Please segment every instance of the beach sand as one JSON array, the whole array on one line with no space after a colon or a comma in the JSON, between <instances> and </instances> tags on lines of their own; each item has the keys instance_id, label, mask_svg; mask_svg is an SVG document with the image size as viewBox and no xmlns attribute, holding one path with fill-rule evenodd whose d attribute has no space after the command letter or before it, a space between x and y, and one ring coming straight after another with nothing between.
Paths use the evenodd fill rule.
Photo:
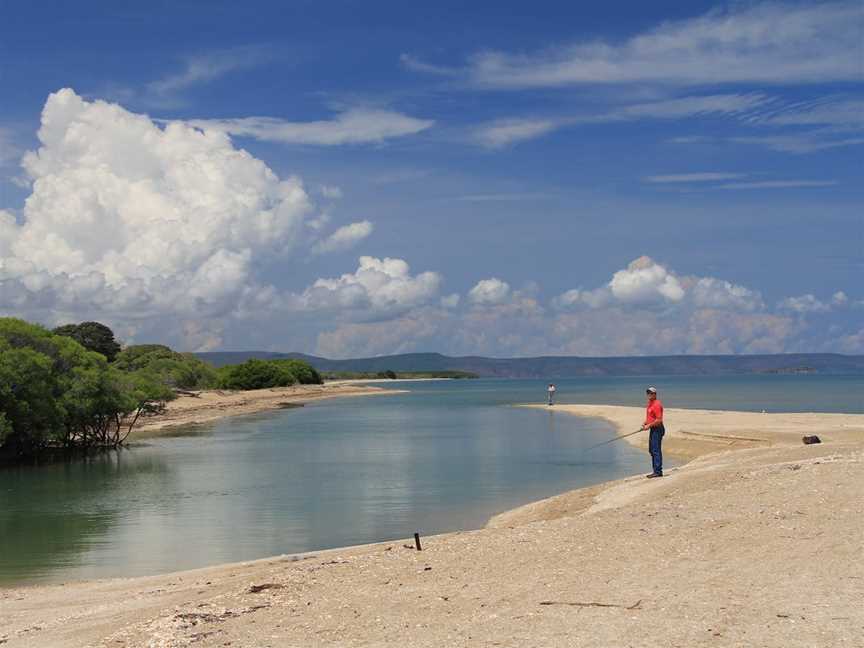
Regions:
<instances>
[{"instance_id":1,"label":"beach sand","mask_svg":"<svg viewBox=\"0 0 864 648\"><path fill-rule=\"evenodd\" d=\"M668 448L681 456L701 456L655 480L633 477L569 493L496 516L484 530L425 537L419 553L409 539L151 577L0 590L0 642L5 646L256 646L685 646L864 646L864 415L799 414L756 414L667 409ZM573 414L606 417L628 433L641 423L642 408L555 406ZM801 433L821 435L823 444L802 445ZM645 443L640 434L630 442Z\"/></svg>"},{"instance_id":2,"label":"beach sand","mask_svg":"<svg viewBox=\"0 0 864 648\"><path fill-rule=\"evenodd\" d=\"M130 436L130 440L157 436L161 433L182 426L205 424L227 417L301 405L308 402L330 398L354 396L383 395L401 393L406 390L395 390L338 381L321 385L305 385L244 391L218 390L207 390L185 394L168 403L165 413L140 420Z\"/></svg>"}]
</instances>

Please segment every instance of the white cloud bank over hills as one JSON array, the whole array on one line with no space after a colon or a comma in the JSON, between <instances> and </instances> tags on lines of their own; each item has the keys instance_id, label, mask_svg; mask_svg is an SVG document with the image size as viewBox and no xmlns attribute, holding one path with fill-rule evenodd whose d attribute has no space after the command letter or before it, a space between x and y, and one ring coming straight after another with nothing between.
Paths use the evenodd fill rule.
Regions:
<instances>
[{"instance_id":1,"label":"white cloud bank over hills","mask_svg":"<svg viewBox=\"0 0 864 648\"><path fill-rule=\"evenodd\" d=\"M607 283L592 289L572 288L543 304L533 289L512 291L502 279L483 279L469 291L466 305L457 310L434 307L431 301L385 322L344 322L319 335L317 351L331 357L350 357L435 349L451 354L513 356L557 354L588 356L705 353L764 353L826 350L862 352L862 335L850 331L834 340L823 338L808 316L827 312L812 295L786 300L777 311L768 308L759 291L715 277L680 275L665 265L643 255L612 275ZM841 292L831 297L831 308L853 307L852 302Z\"/></svg>"}]
</instances>

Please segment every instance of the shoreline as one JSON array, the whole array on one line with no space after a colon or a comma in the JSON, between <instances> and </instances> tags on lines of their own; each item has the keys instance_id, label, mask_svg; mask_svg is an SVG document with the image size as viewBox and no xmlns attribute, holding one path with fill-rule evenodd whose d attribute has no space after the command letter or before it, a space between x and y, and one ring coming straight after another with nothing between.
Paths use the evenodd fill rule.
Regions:
<instances>
[{"instance_id":1,"label":"shoreline","mask_svg":"<svg viewBox=\"0 0 864 648\"><path fill-rule=\"evenodd\" d=\"M798 448L802 446L801 436L814 434L821 437L821 446L836 444L864 444L864 414L822 413L763 413L723 410L664 408L664 420L669 421L662 445L664 457L680 460L683 464L664 471L667 477L698 462L712 463L712 457L738 451L777 448ZM607 490L613 491L619 484L633 482L637 487L642 474L619 480L593 485L527 504L492 516L487 524L489 528L553 519L565 515L592 510ZM532 409L559 411L571 416L603 419L614 425L617 435L627 434L638 428L644 418L644 407L588 404L557 404L550 407L543 404L522 404L515 406ZM630 445L644 450L646 455L646 471L650 471L650 461L647 448L649 432L645 431L620 439Z\"/></svg>"},{"instance_id":2,"label":"shoreline","mask_svg":"<svg viewBox=\"0 0 864 648\"><path fill-rule=\"evenodd\" d=\"M442 377L427 377L422 378L397 378L393 379L387 378L370 378L368 379L358 378L325 380L324 385L351 385L371 383L377 384L382 383L422 382L439 381L451 381L457 379Z\"/></svg>"},{"instance_id":3,"label":"shoreline","mask_svg":"<svg viewBox=\"0 0 864 648\"><path fill-rule=\"evenodd\" d=\"M424 551L415 552L410 539L320 551L154 576L0 590L4 621L0 639L9 645L98 646L397 645L474 645L481 640L509 645L822 645L853 644L863 625L864 566L857 559L864 547L859 521L864 513L864 414L768 414L666 409L668 443L693 460L657 480L631 477L566 493L494 516L484 529L423 537ZM643 408L556 404L564 414L605 417L626 433ZM801 430L823 437L821 445L801 445ZM626 439L637 446L645 442L641 434Z\"/></svg>"},{"instance_id":4,"label":"shoreline","mask_svg":"<svg viewBox=\"0 0 864 648\"><path fill-rule=\"evenodd\" d=\"M215 422L224 418L300 406L307 402L343 397L387 395L404 393L408 390L393 389L355 384L345 384L336 382L319 385L300 385L244 391L222 390L206 390L181 395L175 400L168 402L164 413L146 419L135 427L127 440L132 442L172 432L178 427L200 425Z\"/></svg>"}]
</instances>

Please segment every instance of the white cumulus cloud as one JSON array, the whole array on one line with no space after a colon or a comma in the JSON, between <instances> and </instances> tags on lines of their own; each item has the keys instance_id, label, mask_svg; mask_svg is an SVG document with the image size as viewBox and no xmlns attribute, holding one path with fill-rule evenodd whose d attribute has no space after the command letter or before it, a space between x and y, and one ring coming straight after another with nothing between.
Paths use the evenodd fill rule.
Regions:
<instances>
[{"instance_id":1,"label":"white cumulus cloud","mask_svg":"<svg viewBox=\"0 0 864 648\"><path fill-rule=\"evenodd\" d=\"M778 305L780 309L802 314L809 313L823 313L831 310L831 304L821 301L812 294L807 294L786 298L782 300Z\"/></svg>"},{"instance_id":2,"label":"white cumulus cloud","mask_svg":"<svg viewBox=\"0 0 864 648\"><path fill-rule=\"evenodd\" d=\"M656 263L648 257L643 256L635 260L625 269L617 271L613 276L609 284L612 295L619 301L627 303L679 302L684 296L684 290L677 278L663 266Z\"/></svg>"},{"instance_id":3,"label":"white cumulus cloud","mask_svg":"<svg viewBox=\"0 0 864 648\"><path fill-rule=\"evenodd\" d=\"M317 280L294 300L294 307L299 310L354 310L370 316L393 315L431 302L438 297L442 277L437 272L425 272L415 275L411 275L409 266L403 259L391 258L381 259L363 255L359 260L359 266L354 273L346 273L337 278L322 278Z\"/></svg>"},{"instance_id":4,"label":"white cumulus cloud","mask_svg":"<svg viewBox=\"0 0 864 648\"><path fill-rule=\"evenodd\" d=\"M841 291L836 291L832 296L831 304L835 306L844 306L849 303L849 299L845 292Z\"/></svg>"},{"instance_id":5,"label":"white cumulus cloud","mask_svg":"<svg viewBox=\"0 0 864 648\"><path fill-rule=\"evenodd\" d=\"M510 293L510 287L508 283L496 278L490 278L479 281L469 292L467 297L472 304L483 305L491 305L500 304L507 300Z\"/></svg>"},{"instance_id":6,"label":"white cumulus cloud","mask_svg":"<svg viewBox=\"0 0 864 648\"><path fill-rule=\"evenodd\" d=\"M642 256L631 262L626 268L616 271L606 285L590 290L577 288L571 289L553 298L552 304L557 310L564 311L583 308L598 309L621 307L633 309L678 307L693 309L705 308L741 311L755 311L765 307L759 292L718 278L708 277L681 276L647 256Z\"/></svg>"},{"instance_id":7,"label":"white cumulus cloud","mask_svg":"<svg viewBox=\"0 0 864 648\"><path fill-rule=\"evenodd\" d=\"M479 281L463 303L441 298L398 313L396 317L334 323L332 328L318 335L318 351L343 356L436 350L453 355L480 354L498 356L556 355L613 356L619 355L773 353L807 350L860 350L861 334L841 325L829 342L804 318L783 308L769 309L758 290L716 277L677 274L671 267L643 256L612 274L609 281L595 288L573 288L552 299L550 310L543 307L529 282L524 290L511 290L502 280L492 278ZM833 309L858 303L839 291L830 300ZM822 303L812 297L790 301L806 308Z\"/></svg>"},{"instance_id":8,"label":"white cumulus cloud","mask_svg":"<svg viewBox=\"0 0 864 648\"><path fill-rule=\"evenodd\" d=\"M8 213L0 214L0 303L15 305L19 313L42 313L44 319L62 313L127 320L151 317L209 317L232 313L266 287L256 274L256 260L286 254L301 241L312 206L299 178L281 179L261 161L234 147L224 133L200 131L177 122L161 127L144 115L132 113L113 103L84 100L68 88L49 95L43 110L38 149L25 155L23 165L33 185L18 222Z\"/></svg>"},{"instance_id":9,"label":"white cumulus cloud","mask_svg":"<svg viewBox=\"0 0 864 648\"><path fill-rule=\"evenodd\" d=\"M759 292L727 281L711 277L702 277L700 278L691 278L685 282L690 284L689 295L694 305L699 308L728 309L743 311L754 311L765 307Z\"/></svg>"}]
</instances>

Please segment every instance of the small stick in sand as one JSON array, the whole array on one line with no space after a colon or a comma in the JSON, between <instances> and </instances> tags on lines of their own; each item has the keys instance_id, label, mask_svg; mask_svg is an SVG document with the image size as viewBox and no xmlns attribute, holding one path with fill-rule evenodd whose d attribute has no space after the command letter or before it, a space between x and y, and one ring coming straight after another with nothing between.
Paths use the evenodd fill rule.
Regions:
<instances>
[{"instance_id":1,"label":"small stick in sand","mask_svg":"<svg viewBox=\"0 0 864 648\"><path fill-rule=\"evenodd\" d=\"M640 606L642 601L641 599L629 606L624 605L595 602L577 602L555 601L541 601L538 605L564 605L580 607L596 607L621 608L630 610L641 609Z\"/></svg>"},{"instance_id":2,"label":"small stick in sand","mask_svg":"<svg viewBox=\"0 0 864 648\"><path fill-rule=\"evenodd\" d=\"M422 550L419 533L414 532L414 536L415 544L417 551L422 551Z\"/></svg>"}]
</instances>

